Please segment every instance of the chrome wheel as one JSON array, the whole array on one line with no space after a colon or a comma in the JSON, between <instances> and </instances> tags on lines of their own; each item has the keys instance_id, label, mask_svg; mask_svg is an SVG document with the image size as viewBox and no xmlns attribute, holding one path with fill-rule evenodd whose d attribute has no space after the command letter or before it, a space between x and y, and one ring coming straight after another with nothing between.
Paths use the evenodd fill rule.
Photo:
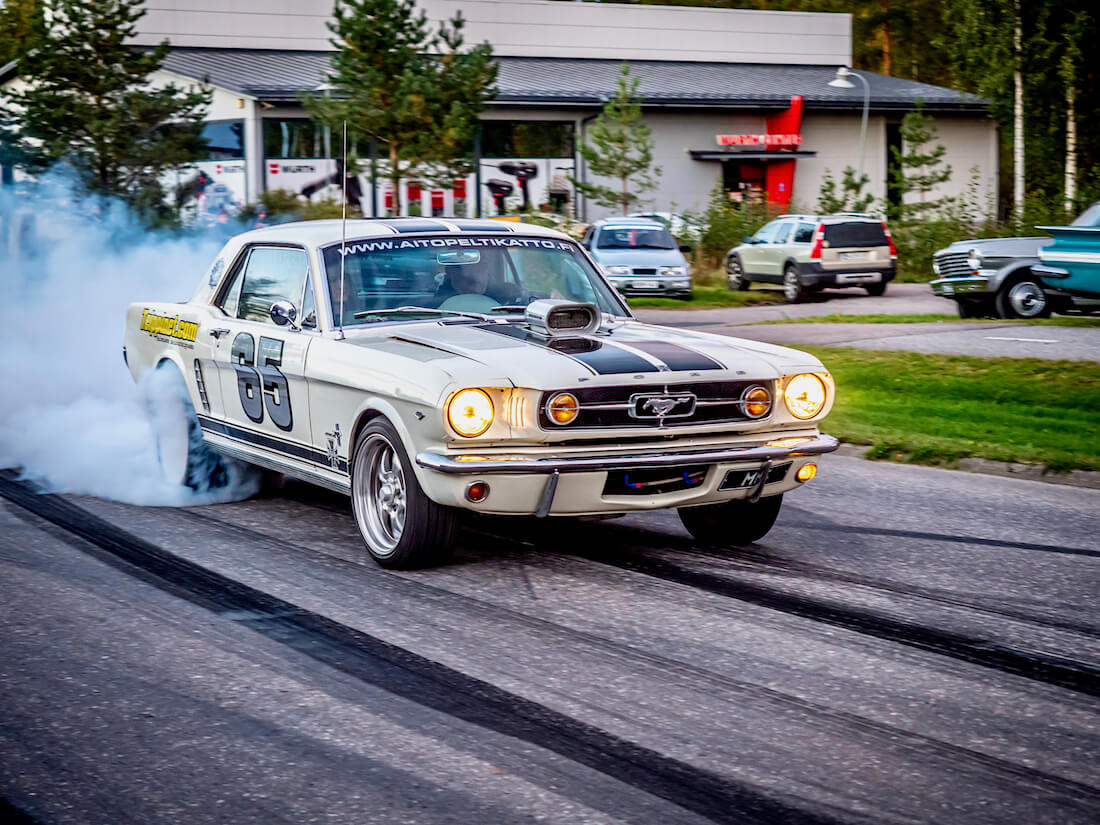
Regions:
<instances>
[{"instance_id":1,"label":"chrome wheel","mask_svg":"<svg viewBox=\"0 0 1100 825\"><path fill-rule=\"evenodd\" d=\"M1016 315L1023 318L1030 318L1042 315L1046 309L1047 300L1044 291L1034 281L1021 281L1010 288L1008 296L1009 304Z\"/></svg>"},{"instance_id":2,"label":"chrome wheel","mask_svg":"<svg viewBox=\"0 0 1100 825\"><path fill-rule=\"evenodd\" d=\"M405 528L407 487L401 462L389 440L382 433L371 433L358 453L354 470L355 478L353 499L356 517L362 534L367 538L374 553L380 557L393 553L401 539Z\"/></svg>"},{"instance_id":3,"label":"chrome wheel","mask_svg":"<svg viewBox=\"0 0 1100 825\"><path fill-rule=\"evenodd\" d=\"M804 289L799 280L796 270L789 266L784 272L783 289L785 300L789 303L796 303L802 300L805 294Z\"/></svg>"},{"instance_id":4,"label":"chrome wheel","mask_svg":"<svg viewBox=\"0 0 1100 825\"><path fill-rule=\"evenodd\" d=\"M738 258L732 257L727 260L727 281L730 288L736 290L742 290L748 288L748 283L746 282L741 264Z\"/></svg>"}]
</instances>

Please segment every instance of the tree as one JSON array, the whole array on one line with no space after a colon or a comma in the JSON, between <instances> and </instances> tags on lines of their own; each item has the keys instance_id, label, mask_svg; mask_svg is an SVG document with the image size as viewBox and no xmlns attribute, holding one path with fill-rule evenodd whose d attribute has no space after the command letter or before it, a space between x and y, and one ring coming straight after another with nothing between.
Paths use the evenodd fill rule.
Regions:
<instances>
[{"instance_id":1,"label":"tree","mask_svg":"<svg viewBox=\"0 0 1100 825\"><path fill-rule=\"evenodd\" d=\"M42 0L6 0L0 4L0 67L16 59L31 49L43 30Z\"/></svg>"},{"instance_id":2,"label":"tree","mask_svg":"<svg viewBox=\"0 0 1100 825\"><path fill-rule=\"evenodd\" d=\"M600 205L610 208L621 208L623 215L627 214L631 206L642 200L641 194L656 187L656 177L661 174L660 168L652 166L654 143L650 128L641 121L641 99L637 97L638 78L630 78L630 66L624 62L621 67L616 93L604 106L602 111L587 132L592 142L581 145L579 150L588 171L594 175L619 180L618 188L571 179L576 188Z\"/></svg>"},{"instance_id":3,"label":"tree","mask_svg":"<svg viewBox=\"0 0 1100 825\"><path fill-rule=\"evenodd\" d=\"M864 172L857 180L855 168L848 166L843 170L838 192L838 185L828 169L824 170L819 196L818 211L824 214L840 212L865 212L870 210L874 202L874 196L871 192L864 193L863 188L870 183L870 176Z\"/></svg>"},{"instance_id":4,"label":"tree","mask_svg":"<svg viewBox=\"0 0 1100 825\"><path fill-rule=\"evenodd\" d=\"M71 166L83 191L98 196L116 196L154 220L168 215L161 182L164 173L201 157L205 148L201 135L203 113L211 98L208 90L185 90L171 84L152 89L148 76L158 69L169 48L167 42L145 52L125 45L134 35L136 21L144 14L140 0L53 0L49 7L50 24L36 47L20 59L20 71L30 84L25 90L7 92L0 100L0 127L16 149L20 164L31 174L40 174L62 160Z\"/></svg>"},{"instance_id":5,"label":"tree","mask_svg":"<svg viewBox=\"0 0 1100 825\"><path fill-rule=\"evenodd\" d=\"M415 0L340 0L334 10L334 20L329 26L336 51L329 80L332 89L327 97L305 96L302 101L311 115L338 133L346 121L349 141L374 140L388 158L387 171L393 187L395 209L399 209L400 178L426 178L442 182L469 173L472 142L478 125L478 115L495 92L497 69L488 42L463 50L463 20L460 13L432 34L425 14L416 10Z\"/></svg>"},{"instance_id":6,"label":"tree","mask_svg":"<svg viewBox=\"0 0 1100 825\"><path fill-rule=\"evenodd\" d=\"M904 219L934 215L950 201L947 197L930 200L926 197L938 186L949 181L952 174L951 166L942 164L946 149L942 144L936 143L938 133L933 117L924 115L919 104L917 110L906 113L901 124L902 150L891 147L895 163L893 182L899 197L898 216ZM906 202L906 195L917 194L917 200Z\"/></svg>"}]
</instances>

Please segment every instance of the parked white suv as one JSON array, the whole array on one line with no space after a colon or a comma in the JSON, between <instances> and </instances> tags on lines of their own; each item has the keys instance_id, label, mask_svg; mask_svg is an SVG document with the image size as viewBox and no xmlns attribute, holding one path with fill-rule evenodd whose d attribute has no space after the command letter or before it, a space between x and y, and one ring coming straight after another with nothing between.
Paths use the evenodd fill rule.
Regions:
<instances>
[{"instance_id":1,"label":"parked white suv","mask_svg":"<svg viewBox=\"0 0 1100 825\"><path fill-rule=\"evenodd\" d=\"M885 222L863 213L839 213L832 215L780 215L727 254L727 280L731 289L747 289L753 281L783 284L785 299L792 304L801 301L810 293L826 288L862 287L872 296L884 295L887 283L896 275L896 248Z\"/></svg>"}]
</instances>

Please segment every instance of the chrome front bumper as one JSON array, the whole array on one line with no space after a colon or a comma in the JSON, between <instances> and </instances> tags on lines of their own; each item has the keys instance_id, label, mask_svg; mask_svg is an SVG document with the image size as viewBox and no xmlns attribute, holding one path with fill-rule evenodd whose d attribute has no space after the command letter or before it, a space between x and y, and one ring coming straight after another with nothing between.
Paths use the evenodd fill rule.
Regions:
<instances>
[{"instance_id":1,"label":"chrome front bumper","mask_svg":"<svg viewBox=\"0 0 1100 825\"><path fill-rule=\"evenodd\" d=\"M492 455L465 454L453 455L425 452L417 454L416 462L420 467L446 474L544 474L599 471L604 470L673 467L686 464L709 464L730 462L775 460L828 453L837 450L838 440L832 436L821 434L815 437L808 436L776 439L759 446L715 449L570 456Z\"/></svg>"},{"instance_id":2,"label":"chrome front bumper","mask_svg":"<svg viewBox=\"0 0 1100 825\"><path fill-rule=\"evenodd\" d=\"M985 293L989 291L989 278L982 276L975 276L944 278L931 281L930 284L933 294L943 297L951 297L962 294Z\"/></svg>"}]
</instances>

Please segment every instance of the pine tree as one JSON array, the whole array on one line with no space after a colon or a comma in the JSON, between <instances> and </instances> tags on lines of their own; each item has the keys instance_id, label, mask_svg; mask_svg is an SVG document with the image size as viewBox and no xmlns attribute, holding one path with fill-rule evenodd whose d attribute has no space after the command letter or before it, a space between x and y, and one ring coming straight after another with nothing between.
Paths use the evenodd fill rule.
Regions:
<instances>
[{"instance_id":1,"label":"pine tree","mask_svg":"<svg viewBox=\"0 0 1100 825\"><path fill-rule=\"evenodd\" d=\"M0 5L0 67L29 51L43 31L42 0L4 0Z\"/></svg>"},{"instance_id":2,"label":"pine tree","mask_svg":"<svg viewBox=\"0 0 1100 825\"><path fill-rule=\"evenodd\" d=\"M863 192L864 187L870 183L870 176L865 173L857 179L855 168L848 166L843 170L838 192L838 184L827 168L824 172L819 194L818 211L823 214L842 212L868 212L874 203L874 194Z\"/></svg>"},{"instance_id":3,"label":"pine tree","mask_svg":"<svg viewBox=\"0 0 1100 825\"><path fill-rule=\"evenodd\" d=\"M900 198L899 217L906 219L933 216L951 201L943 197L931 200L927 197L936 187L951 180L952 171L951 166L942 164L947 149L941 144L937 143L938 133L933 117L924 115L919 104L917 109L906 114L901 124L902 150L892 147L895 163L893 181ZM916 202L905 197L911 194L918 196Z\"/></svg>"},{"instance_id":4,"label":"pine tree","mask_svg":"<svg viewBox=\"0 0 1100 825\"><path fill-rule=\"evenodd\" d=\"M616 93L605 105L601 113L587 132L592 142L581 145L579 151L589 172L594 175L619 180L617 188L571 179L575 186L598 204L610 208L621 208L623 215L627 214L631 206L642 200L641 194L658 186L655 178L661 174L660 168L652 166L654 143L650 128L641 121L641 99L637 97L638 78L630 78L630 69L628 63L622 63Z\"/></svg>"},{"instance_id":5,"label":"pine tree","mask_svg":"<svg viewBox=\"0 0 1100 825\"><path fill-rule=\"evenodd\" d=\"M442 183L469 172L472 141L478 125L478 116L494 93L497 70L488 42L463 50L463 20L460 13L433 34L424 13L417 10L414 0L340 0L334 10L334 20L329 26L336 50L329 82L333 88L326 97L306 96L302 100L311 115L339 133L346 121L349 143L372 138L388 159L387 172L393 188L395 212L399 207L399 187L401 178L425 178Z\"/></svg>"},{"instance_id":6,"label":"pine tree","mask_svg":"<svg viewBox=\"0 0 1100 825\"><path fill-rule=\"evenodd\" d=\"M164 173L203 156L202 116L211 97L208 90L185 90L171 84L151 89L148 76L159 68L169 48L167 42L145 52L125 45L134 35L136 22L144 13L141 0L54 0L50 6L50 24L35 48L20 59L19 69L29 85L24 91L11 91L0 97L0 129L16 150L18 161L30 174L39 174L63 160L73 168L80 188L93 195L118 197L153 221L171 217L160 181Z\"/></svg>"}]
</instances>

